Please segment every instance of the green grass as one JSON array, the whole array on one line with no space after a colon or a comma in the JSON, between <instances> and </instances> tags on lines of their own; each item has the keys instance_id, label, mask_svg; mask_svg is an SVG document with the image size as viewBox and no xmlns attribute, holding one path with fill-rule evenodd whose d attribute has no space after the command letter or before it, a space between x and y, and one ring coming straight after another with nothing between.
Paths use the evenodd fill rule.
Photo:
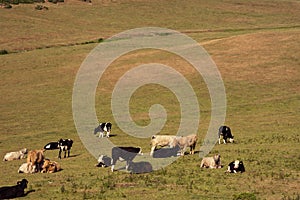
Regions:
<instances>
[{"instance_id":1,"label":"green grass","mask_svg":"<svg viewBox=\"0 0 300 200\"><path fill-rule=\"evenodd\" d=\"M30 149L42 148L46 143L63 138L72 138L74 142L70 158L58 160L64 170L53 174L18 174L17 169L25 160L6 162L0 162L1 179L0 186L14 184L23 177L29 180L29 190L35 190L22 199L167 199L299 199L300 181L299 166L300 162L299 149L300 62L298 53L300 46L299 12L300 6L298 1L253 1L238 2L233 0L223 1L161 1L125 1L93 2L92 6L80 1L72 1L57 5L47 4L48 11L35 11L33 5L18 5L8 10L0 8L0 25L1 29L0 50L7 50L8 54L0 55L0 103L1 107L0 124L0 158L6 153L26 147ZM75 128L72 113L72 90L77 71L87 55L98 44L86 42L109 37L123 30L145 26L158 26L170 28L184 32L203 45L218 66L226 87L227 103L226 124L231 127L236 140L236 144L216 145L209 155L220 153L224 168L217 170L199 169L200 161L198 154L181 157L172 164L162 169L146 174L131 174L120 172L111 173L109 168L101 169L94 167L97 161L88 152L80 141ZM123 145L141 146L146 154L150 151L149 143L150 139L135 138L127 135L116 125L110 107L111 93L118 78L129 69L144 63L155 62L171 66L186 77L194 88L200 105L201 117L198 133L199 138L198 151L206 133L210 118L210 98L205 84L200 76L182 59L169 53L153 50L141 50L123 56L113 63L99 83L96 96L96 104L97 116L113 123L113 133L117 136L109 138L114 144ZM155 85L148 85L137 90L131 99L130 110L133 118L137 124L144 125L149 123L148 113L149 107L155 103L162 103L168 112L168 120L160 134L176 133L180 119L180 107L174 94L162 87ZM234 159L243 159L247 171L242 174L224 174L225 166ZM46 151L46 157L57 161L57 151ZM125 165L121 162L118 167Z\"/></svg>"}]
</instances>

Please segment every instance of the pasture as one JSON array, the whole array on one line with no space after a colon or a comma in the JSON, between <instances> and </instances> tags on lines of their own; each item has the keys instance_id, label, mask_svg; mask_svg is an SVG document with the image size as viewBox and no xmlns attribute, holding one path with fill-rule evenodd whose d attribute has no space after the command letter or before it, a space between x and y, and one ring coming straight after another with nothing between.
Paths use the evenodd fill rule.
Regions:
<instances>
[{"instance_id":1,"label":"pasture","mask_svg":"<svg viewBox=\"0 0 300 200\"><path fill-rule=\"evenodd\" d=\"M0 186L13 185L24 178L29 181L27 190L35 190L22 199L197 199L300 199L300 157L299 153L300 131L300 21L300 2L296 0L275 1L263 0L238 1L234 0L213 1L197 0L175 0L171 2L163 0L137 0L93 1L92 5L86 2L74 0L67 0L59 4L43 3L50 9L38 11L34 9L35 4L25 4L15 5L10 9L0 9L0 50L6 50L8 54L0 55L0 103L1 107L0 124L0 154L1 160L6 152L18 150L25 147L29 149L40 149L49 142L64 138L72 138L74 142L70 158L57 159L58 151L45 151L46 157L60 163L63 170L52 174L18 174L17 169L26 160L17 160L8 162L0 161L1 176ZM216 144L208 156L221 153L222 169L199 169L201 160L198 154L180 157L175 162L160 170L145 174L131 174L118 171L113 173L107 168L95 168L97 161L85 148L77 134L73 119L72 108L72 96L74 80L79 67L91 50L97 46L99 39L107 39L115 34L129 29L148 26L170 28L186 34L201 44L210 55L218 67L224 82L227 100L226 125L231 127L236 143L223 145ZM110 102L114 85L125 72L141 64L155 62L171 66L186 77L196 92L201 112L201 117L197 133L199 138L195 151L199 151L209 124L211 111L210 97L204 81L194 68L181 58L170 53L152 49L131 52L122 56L112 63L99 82L95 99L98 120L113 122L112 133L117 135L109 139L116 145L129 146L141 146L144 153L150 153L149 138L135 138L128 135L115 125ZM180 121L180 109L178 101L172 92L161 86L149 84L139 88L133 95L130 101L130 110L133 120L142 127L150 123L148 113L151 105L159 103L167 110L168 116L166 123L160 134L176 134ZM244 174L224 174L227 164L236 159L243 160L246 170Z\"/></svg>"}]
</instances>

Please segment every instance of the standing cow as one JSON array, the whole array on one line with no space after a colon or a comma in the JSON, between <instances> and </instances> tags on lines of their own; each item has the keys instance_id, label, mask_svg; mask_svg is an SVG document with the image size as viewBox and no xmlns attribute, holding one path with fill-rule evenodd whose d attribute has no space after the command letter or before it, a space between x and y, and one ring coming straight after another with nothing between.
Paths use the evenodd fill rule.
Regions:
<instances>
[{"instance_id":1,"label":"standing cow","mask_svg":"<svg viewBox=\"0 0 300 200\"><path fill-rule=\"evenodd\" d=\"M32 150L28 152L27 163L28 163L28 167L29 167L28 171L33 171L33 169L34 165L37 172L41 171L41 166L44 160L44 151L43 149L41 150Z\"/></svg>"},{"instance_id":2,"label":"standing cow","mask_svg":"<svg viewBox=\"0 0 300 200\"><path fill-rule=\"evenodd\" d=\"M194 134L190 135L181 137L176 137L178 147L179 146L181 150L180 154L181 154L182 157L184 155L187 148L188 147L190 147L190 154L194 154L195 149L197 142L198 138L196 134Z\"/></svg>"},{"instance_id":3,"label":"standing cow","mask_svg":"<svg viewBox=\"0 0 300 200\"><path fill-rule=\"evenodd\" d=\"M171 148L172 148L176 147L177 143L177 139L175 139L179 136L169 135L153 135L151 138L151 143L150 141L151 147L150 157L151 156L153 156L154 151L158 146L162 147L169 146Z\"/></svg>"},{"instance_id":4,"label":"standing cow","mask_svg":"<svg viewBox=\"0 0 300 200\"><path fill-rule=\"evenodd\" d=\"M73 144L73 140L69 139L60 139L58 143L59 143L59 153L58 158L61 159L61 152L64 151L64 158L66 158L66 153L69 158L70 156L70 151Z\"/></svg>"},{"instance_id":5,"label":"standing cow","mask_svg":"<svg viewBox=\"0 0 300 200\"><path fill-rule=\"evenodd\" d=\"M100 132L99 137L99 138L102 137L103 139L104 135L104 132L106 132L106 137L109 137L110 135L111 130L112 126L113 125L109 122L105 122L107 123L100 123L99 126L94 129L94 134L98 134L96 133Z\"/></svg>"},{"instance_id":6,"label":"standing cow","mask_svg":"<svg viewBox=\"0 0 300 200\"><path fill-rule=\"evenodd\" d=\"M218 134L219 140L219 144L221 144L221 140L220 142L221 136L223 136L223 141L225 145L227 141L227 138L229 138L229 142L232 143L234 142L234 138L233 140L234 137L231 132L231 129L227 126L220 126Z\"/></svg>"},{"instance_id":7,"label":"standing cow","mask_svg":"<svg viewBox=\"0 0 300 200\"><path fill-rule=\"evenodd\" d=\"M126 169L127 171L130 164L131 164L133 160L136 156L136 155L140 154L141 156L142 149L139 147L113 147L112 150L111 168L112 173L114 171L114 167L118 159L119 160L125 160L126 162Z\"/></svg>"}]
</instances>

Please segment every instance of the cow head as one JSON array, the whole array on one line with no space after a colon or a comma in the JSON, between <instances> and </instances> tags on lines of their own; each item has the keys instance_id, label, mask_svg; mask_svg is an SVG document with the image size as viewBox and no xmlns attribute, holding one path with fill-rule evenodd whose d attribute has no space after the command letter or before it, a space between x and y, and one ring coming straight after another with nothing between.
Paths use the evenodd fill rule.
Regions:
<instances>
[{"instance_id":1,"label":"cow head","mask_svg":"<svg viewBox=\"0 0 300 200\"><path fill-rule=\"evenodd\" d=\"M18 185L22 186L20 187L24 189L27 188L28 181L26 179L22 179L22 180L17 182L17 186Z\"/></svg>"}]
</instances>

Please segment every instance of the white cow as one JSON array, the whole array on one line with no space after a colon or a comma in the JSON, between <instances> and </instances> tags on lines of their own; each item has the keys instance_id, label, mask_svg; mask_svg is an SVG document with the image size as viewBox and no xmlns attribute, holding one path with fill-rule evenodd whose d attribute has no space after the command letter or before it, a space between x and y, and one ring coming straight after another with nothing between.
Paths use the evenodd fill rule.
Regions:
<instances>
[{"instance_id":1,"label":"white cow","mask_svg":"<svg viewBox=\"0 0 300 200\"><path fill-rule=\"evenodd\" d=\"M27 154L28 150L25 148L24 148L19 151L6 153L6 155L4 157L3 161L9 161L21 159L25 158L25 154Z\"/></svg>"},{"instance_id":2,"label":"white cow","mask_svg":"<svg viewBox=\"0 0 300 200\"><path fill-rule=\"evenodd\" d=\"M162 146L160 147L169 146L171 148L175 147L177 144L177 139L176 141L177 136L171 135L153 135L151 138L151 149L150 156L153 156L154 151L157 146Z\"/></svg>"}]
</instances>

